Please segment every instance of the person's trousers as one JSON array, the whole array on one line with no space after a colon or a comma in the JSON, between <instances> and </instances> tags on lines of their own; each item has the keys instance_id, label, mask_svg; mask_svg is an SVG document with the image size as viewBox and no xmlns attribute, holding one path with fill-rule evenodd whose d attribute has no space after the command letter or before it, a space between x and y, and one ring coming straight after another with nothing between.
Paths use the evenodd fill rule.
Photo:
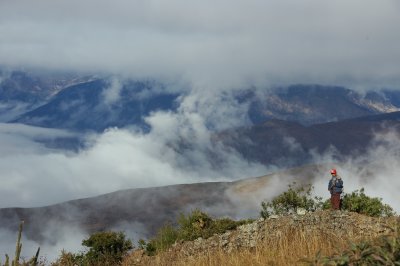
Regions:
<instances>
[{"instance_id":1,"label":"person's trousers","mask_svg":"<svg viewBox=\"0 0 400 266\"><path fill-rule=\"evenodd\" d=\"M337 210L341 209L340 208L340 193L335 193L331 194L331 203L332 209Z\"/></svg>"}]
</instances>

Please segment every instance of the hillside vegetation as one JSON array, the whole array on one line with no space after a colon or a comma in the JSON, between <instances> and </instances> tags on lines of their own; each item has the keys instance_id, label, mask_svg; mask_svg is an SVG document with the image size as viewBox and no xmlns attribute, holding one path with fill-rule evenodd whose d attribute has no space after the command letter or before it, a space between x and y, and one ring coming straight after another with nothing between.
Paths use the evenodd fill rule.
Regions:
<instances>
[{"instance_id":1,"label":"hillside vegetation","mask_svg":"<svg viewBox=\"0 0 400 266\"><path fill-rule=\"evenodd\" d=\"M252 223L240 226L235 230L231 231L205 239L199 238L193 241L179 242L173 245L169 249L154 256L148 256L144 250L137 250L124 260L122 265L193 265L197 266L204 265L249 265L349 265L350 261L357 265L368 265L361 260L375 260L374 265L393 265L394 261L400 260L400 250L399 217L388 217L382 218L372 217L350 212L317 211L303 216L291 215L256 221ZM385 263L378 263L381 258ZM360 260L359 264L354 262Z\"/></svg>"},{"instance_id":2,"label":"hillside vegetation","mask_svg":"<svg viewBox=\"0 0 400 266\"><path fill-rule=\"evenodd\" d=\"M269 202L262 202L261 217L257 220L245 220L235 221L228 218L214 218L200 210L195 210L188 214L181 214L175 225L170 223L162 227L155 236L147 241L139 239L137 248L130 252L133 248L131 240L126 239L123 232L98 232L83 240L82 244L87 250L75 254L63 250L57 260L50 264L54 266L69 265L187 265L369 265L400 265L400 217L395 214L390 206L382 203L381 199L366 196L363 189L344 195L342 205L343 211L330 211L328 202L316 197L312 197L312 187L299 187L292 183L289 189ZM11 262L7 255L4 265L45 265L46 259L38 260L38 253L28 262L19 260L22 246L21 240L22 223L17 240L15 257Z\"/></svg>"},{"instance_id":3,"label":"hillside vegetation","mask_svg":"<svg viewBox=\"0 0 400 266\"><path fill-rule=\"evenodd\" d=\"M186 216L182 216L178 222L178 227L167 226L160 229L159 234L148 243L142 242L140 248L133 253L123 261L123 265L295 265L299 264L310 265L347 265L352 264L359 265L370 264L372 260L376 265L394 265L393 263L400 260L400 221L391 207L385 204L378 198L372 198L366 195L363 189L344 195L342 205L343 211L337 211L325 210L330 208L329 202L317 197L312 197L312 186L298 187L295 183L290 185L288 190L275 198L270 202L262 202L261 219L254 221L240 221L233 230L221 228L210 236L214 223L218 223L219 219L213 220L205 214L197 210ZM187 238L182 236L183 232L192 232L191 237ZM304 216L297 213L300 209L308 211ZM162 247L157 246L157 242L165 243Z\"/></svg>"}]
</instances>

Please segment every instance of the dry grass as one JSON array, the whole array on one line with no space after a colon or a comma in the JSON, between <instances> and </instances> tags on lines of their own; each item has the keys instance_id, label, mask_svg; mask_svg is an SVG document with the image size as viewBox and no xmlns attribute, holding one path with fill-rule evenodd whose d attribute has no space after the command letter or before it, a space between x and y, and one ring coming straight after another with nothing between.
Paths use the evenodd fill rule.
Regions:
<instances>
[{"instance_id":1,"label":"dry grass","mask_svg":"<svg viewBox=\"0 0 400 266\"><path fill-rule=\"evenodd\" d=\"M186 265L197 266L214 266L229 265L233 266L252 265L305 265L304 259L311 259L315 257L316 253L320 251L322 255L330 255L340 250L344 249L349 246L349 241L356 241L361 240L354 238L350 239L337 237L336 235L323 233L315 230L308 232L304 230L292 228L282 232L276 236L269 237L262 242L255 248L235 251L227 253L220 250L209 251L205 254L198 255L193 257L183 257L181 252L172 250L168 252L165 252L153 257L144 257L139 264L136 257L132 256L126 259L122 265L126 266L131 265L173 265L182 266Z\"/></svg>"}]
</instances>

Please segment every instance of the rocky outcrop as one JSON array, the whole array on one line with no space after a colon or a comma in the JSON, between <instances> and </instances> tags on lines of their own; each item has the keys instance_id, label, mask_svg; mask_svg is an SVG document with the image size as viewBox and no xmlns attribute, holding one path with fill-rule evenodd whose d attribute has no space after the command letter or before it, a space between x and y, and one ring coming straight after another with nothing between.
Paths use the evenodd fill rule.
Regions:
<instances>
[{"instance_id":1,"label":"rocky outcrop","mask_svg":"<svg viewBox=\"0 0 400 266\"><path fill-rule=\"evenodd\" d=\"M222 250L228 252L243 248L253 248L264 239L269 238L269 240L278 239L283 232L294 231L308 231L314 234L333 235L337 237L343 237L351 239L364 238L372 237L383 234L388 234L394 231L394 226L396 222L396 218L378 218L365 216L355 213L336 211L320 211L322 212L309 213L303 216L297 215L270 218L266 220L261 219L249 224L239 226L236 230L227 232L221 235L215 235L207 239L200 238L195 240L181 243L176 243L171 249L187 256L209 252L211 250Z\"/></svg>"},{"instance_id":2,"label":"rocky outcrop","mask_svg":"<svg viewBox=\"0 0 400 266\"><path fill-rule=\"evenodd\" d=\"M400 224L400 217L391 217L379 218L366 216L355 213L340 211L319 211L312 213L308 213L304 215L294 215L278 217L272 217L266 220L260 219L252 223L240 226L235 230L229 231L219 235L215 235L207 239L199 238L193 241L189 241L176 243L167 251L171 256L190 257L220 251L229 253L242 249L251 249L255 248L262 243L278 243L282 235L302 233L304 237L311 236L316 236L342 238L352 240L373 238L380 235L393 233ZM144 252L136 251L135 260L139 266L143 261L148 261L149 257L145 258Z\"/></svg>"}]
</instances>

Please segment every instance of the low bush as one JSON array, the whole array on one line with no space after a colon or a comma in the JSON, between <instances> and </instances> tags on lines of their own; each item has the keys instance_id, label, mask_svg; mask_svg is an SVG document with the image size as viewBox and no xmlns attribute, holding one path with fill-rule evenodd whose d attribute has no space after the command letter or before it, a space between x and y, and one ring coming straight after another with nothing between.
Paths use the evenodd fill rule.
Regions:
<instances>
[{"instance_id":1,"label":"low bush","mask_svg":"<svg viewBox=\"0 0 400 266\"><path fill-rule=\"evenodd\" d=\"M55 261L50 264L53 266L72 266L79 265L79 266L83 265L87 265L84 253L76 253L68 252L64 250L62 250L60 255Z\"/></svg>"},{"instance_id":2,"label":"low bush","mask_svg":"<svg viewBox=\"0 0 400 266\"><path fill-rule=\"evenodd\" d=\"M264 201L260 204L262 208L260 212L261 217L266 218L270 217L272 215L286 215L296 213L297 208L302 208L308 211L313 211L331 208L330 199L323 201L321 197L313 197L312 194L314 188L310 185L299 187L295 187L296 183L294 183L288 186L288 190L282 193L270 201ZM364 188L349 193L344 193L341 202L341 210L355 212L366 215L376 217L393 216L395 213L392 207L383 203L381 198L371 197L367 196L364 192Z\"/></svg>"},{"instance_id":3,"label":"low bush","mask_svg":"<svg viewBox=\"0 0 400 266\"><path fill-rule=\"evenodd\" d=\"M105 232L100 232L92 234L89 238L82 241L82 245L88 247L88 251L74 254L69 252L63 251L57 260L52 264L53 266L76 265L94 266L97 265L119 265L127 252L133 248L132 242L128 239L126 239L124 233L118 232L107 231Z\"/></svg>"},{"instance_id":4,"label":"low bush","mask_svg":"<svg viewBox=\"0 0 400 266\"><path fill-rule=\"evenodd\" d=\"M313 197L312 194L314 188L310 185L297 187L295 182L288 186L288 190L279 195L269 202L264 201L261 203L262 209L260 213L261 217L266 218L272 215L284 215L291 214L296 212L298 208L302 208L308 211L314 211L322 208L322 198L318 197Z\"/></svg>"},{"instance_id":5,"label":"low bush","mask_svg":"<svg viewBox=\"0 0 400 266\"><path fill-rule=\"evenodd\" d=\"M154 255L159 251L163 251L169 248L177 241L190 241L201 237L205 239L217 234L225 233L226 231L235 229L236 227L253 221L254 220L245 220L235 221L228 218L214 219L206 213L196 209L187 215L181 214L177 221L177 227L173 227L171 224L167 224L161 228L153 239L146 243L143 239L139 241L139 246L146 250L147 255Z\"/></svg>"},{"instance_id":6,"label":"low bush","mask_svg":"<svg viewBox=\"0 0 400 266\"><path fill-rule=\"evenodd\" d=\"M145 244L145 248L147 252L149 255L153 255L158 251L163 251L170 247L171 245L175 243L178 238L178 230L169 223L167 223L167 224L160 228L157 233L156 235L149 243Z\"/></svg>"},{"instance_id":7,"label":"low bush","mask_svg":"<svg viewBox=\"0 0 400 266\"><path fill-rule=\"evenodd\" d=\"M106 264L113 263L117 263L121 261L123 256L130 250L133 248L132 242L128 239L125 239L124 233L118 232L107 231L105 232L100 232L92 234L89 238L82 241L83 246L89 247L89 249L85 256L89 262L97 262L95 263L109 262ZM101 265L106 265L105 263Z\"/></svg>"},{"instance_id":8,"label":"low bush","mask_svg":"<svg viewBox=\"0 0 400 266\"><path fill-rule=\"evenodd\" d=\"M354 243L347 249L332 256L321 256L320 252L316 255L315 259L307 261L310 265L400 265L400 235L393 234L395 235L390 235L382 236L373 241L365 241L355 244Z\"/></svg>"},{"instance_id":9,"label":"low bush","mask_svg":"<svg viewBox=\"0 0 400 266\"><path fill-rule=\"evenodd\" d=\"M381 198L371 197L367 196L364 192L364 187L360 191L356 190L349 194L344 194L342 201L342 209L345 210L355 212L366 215L377 217L388 216L392 216L395 214L392 207L388 205L383 203Z\"/></svg>"},{"instance_id":10,"label":"low bush","mask_svg":"<svg viewBox=\"0 0 400 266\"><path fill-rule=\"evenodd\" d=\"M207 214L199 210L195 210L187 215L181 214L178 220L178 238L182 240L193 240L199 238L199 237L208 238L214 223L213 219Z\"/></svg>"}]
</instances>

